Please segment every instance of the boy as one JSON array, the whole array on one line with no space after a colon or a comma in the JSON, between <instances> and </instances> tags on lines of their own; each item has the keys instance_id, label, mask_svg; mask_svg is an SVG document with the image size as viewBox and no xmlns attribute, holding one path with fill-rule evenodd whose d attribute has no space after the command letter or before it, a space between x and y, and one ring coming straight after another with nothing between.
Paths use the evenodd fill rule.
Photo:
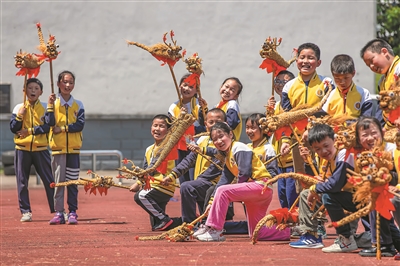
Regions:
<instances>
[{"instance_id":1,"label":"boy","mask_svg":"<svg viewBox=\"0 0 400 266\"><path fill-rule=\"evenodd\" d=\"M283 110L288 111L295 107L304 104L308 104L309 106L313 106L319 103L329 88L325 85L325 81L329 81L334 89L334 86L331 78L325 77L317 74L316 69L321 64L320 55L320 50L318 46L312 43L304 43L298 47L296 63L299 70L299 75L285 84L282 93L281 105ZM298 152L298 148L296 146L293 150L294 168L296 172L304 173L304 166ZM280 152L283 156L289 153L290 140L288 136L283 138ZM304 132L297 132L298 134L302 134Z\"/></svg>"},{"instance_id":2,"label":"boy","mask_svg":"<svg viewBox=\"0 0 400 266\"><path fill-rule=\"evenodd\" d=\"M151 181L151 189L147 190L141 189L143 184L139 181L130 187L130 191L137 192L134 197L135 202L147 212L149 213L153 232L154 231L159 231L166 230L174 221L165 213L166 205L173 196L175 191L175 187L174 184L166 185L160 184L160 181ZM146 169L152 161L154 149L161 144L168 132L171 122L169 117L160 113L153 118L151 129L151 133L155 141L155 143L146 149L143 168ZM167 163L167 174L170 173L175 164L174 160L169 160ZM152 176L163 178L162 174L155 172Z\"/></svg>"},{"instance_id":3,"label":"boy","mask_svg":"<svg viewBox=\"0 0 400 266\"><path fill-rule=\"evenodd\" d=\"M313 213L310 209L314 201L318 200L315 209L321 207L319 194L323 194L323 203L329 214L332 221L337 221L345 217L343 209L353 212L357 210L355 205L352 200L352 194L347 187L346 168L354 169L354 159L351 153L345 161L346 150L338 151L334 146L334 131L329 125L323 124L317 124L309 130L308 141L321 160L319 165L320 173L325 181L312 186L308 189L301 192L300 196L299 213L300 228L303 234L299 241L289 243L292 248L321 248L325 245L323 245L321 236L317 237L318 220L312 220ZM331 253L344 252L350 252L358 249L355 239L351 232L350 225L347 224L336 229L337 233L339 237L333 245L322 249L323 252ZM308 149L302 146L301 153L304 157L308 152Z\"/></svg>"},{"instance_id":4,"label":"boy","mask_svg":"<svg viewBox=\"0 0 400 266\"><path fill-rule=\"evenodd\" d=\"M296 187L295 180L291 178L285 179L278 179L278 195L281 207L284 208L290 208L296 200L299 194L296 191ZM282 91L285 84L289 81L295 78L293 73L284 69L283 71L279 72L274 81L274 89L276 93L282 98ZM280 157L277 161L278 161L279 173L288 173L294 171L293 166L292 153L291 151L284 156ZM268 101L268 105L270 109L275 109L274 114L278 114L283 112L283 111L280 105L280 101L276 102L274 96L271 96ZM274 147L277 154L280 152L280 148L282 144L282 139L278 141L274 137L271 142Z\"/></svg>"},{"instance_id":5,"label":"boy","mask_svg":"<svg viewBox=\"0 0 400 266\"><path fill-rule=\"evenodd\" d=\"M385 41L381 39L374 39L370 41L361 49L360 54L365 63L374 73L383 75L378 83L378 91L382 91L389 90L390 86L399 78L400 74L400 60L399 56L395 56L392 47ZM388 114L385 112L382 113L383 123L386 130L390 129L395 126L388 120ZM380 116L378 119L381 120Z\"/></svg>"},{"instance_id":6,"label":"boy","mask_svg":"<svg viewBox=\"0 0 400 266\"><path fill-rule=\"evenodd\" d=\"M353 78L355 75L355 67L353 59L349 55L339 54L334 57L331 62L331 70L337 89L332 91L322 109L330 116L343 115L353 116L354 120L363 115L366 116L372 116L373 106L372 99L368 90L358 86L353 82Z\"/></svg>"},{"instance_id":7,"label":"boy","mask_svg":"<svg viewBox=\"0 0 400 266\"><path fill-rule=\"evenodd\" d=\"M193 152L192 152L182 160L171 172L164 180L166 182L170 182L187 172L190 168L194 167L194 181L187 181L182 184L180 189L181 199L182 221L188 223L189 223L196 219L196 203L198 204L200 213L204 212L203 207L207 190L218 182L221 172L214 164L212 164L202 157ZM218 108L213 108L207 112L205 124L208 131L216 122L226 122L226 116L225 112ZM202 136L197 142L198 146L202 148L214 147L213 143L210 138L210 136ZM219 163L215 158L214 162Z\"/></svg>"},{"instance_id":8,"label":"boy","mask_svg":"<svg viewBox=\"0 0 400 266\"><path fill-rule=\"evenodd\" d=\"M43 91L43 85L39 79L31 78L26 81L26 95L29 100L14 107L10 124L10 130L14 133L15 151L15 157L14 161L17 183L19 206L22 216L20 222L32 222L32 212L30 204L29 193L28 188L31 165L33 164L43 183L45 189L51 214L55 212L54 207L54 188L50 188L50 184L54 182L51 166L50 154L47 148L48 144L47 134L50 132L49 120L46 114L46 104L40 102L39 98ZM50 95L48 105L53 105L55 98ZM47 112L53 112L51 109Z\"/></svg>"}]
</instances>

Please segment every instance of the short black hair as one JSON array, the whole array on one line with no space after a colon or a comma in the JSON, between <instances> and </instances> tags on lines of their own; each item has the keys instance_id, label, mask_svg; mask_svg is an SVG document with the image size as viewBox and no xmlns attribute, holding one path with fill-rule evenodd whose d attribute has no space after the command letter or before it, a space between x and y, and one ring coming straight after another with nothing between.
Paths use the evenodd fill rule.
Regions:
<instances>
[{"instance_id":1,"label":"short black hair","mask_svg":"<svg viewBox=\"0 0 400 266\"><path fill-rule=\"evenodd\" d=\"M212 132L217 130L221 130L227 134L231 133L232 131L232 130L228 124L224 122L217 122L211 127L210 132L210 137L212 133ZM234 134L233 133L233 138L235 138Z\"/></svg>"},{"instance_id":2,"label":"short black hair","mask_svg":"<svg viewBox=\"0 0 400 266\"><path fill-rule=\"evenodd\" d=\"M360 57L363 58L366 51L371 51L371 52L380 54L382 48L386 48L388 51L390 55L394 56L394 52L393 49L389 43L382 39L377 38L370 41L366 44L364 46L360 51Z\"/></svg>"},{"instance_id":3,"label":"short black hair","mask_svg":"<svg viewBox=\"0 0 400 266\"><path fill-rule=\"evenodd\" d=\"M320 60L320 53L321 55L320 49L316 44L312 43L306 43L302 44L298 47L297 56L299 56L302 50L309 49L313 50L317 58L317 60Z\"/></svg>"},{"instance_id":4,"label":"short black hair","mask_svg":"<svg viewBox=\"0 0 400 266\"><path fill-rule=\"evenodd\" d=\"M168 116L164 114L159 114L155 116L154 116L152 120L152 122L156 119L164 120L166 122L167 126L167 128L170 128L172 123L171 118Z\"/></svg>"},{"instance_id":5,"label":"short black hair","mask_svg":"<svg viewBox=\"0 0 400 266\"><path fill-rule=\"evenodd\" d=\"M332 74L350 74L355 73L355 65L353 59L349 55L343 54L339 54L334 57L331 62L331 70Z\"/></svg>"},{"instance_id":6,"label":"short black hair","mask_svg":"<svg viewBox=\"0 0 400 266\"><path fill-rule=\"evenodd\" d=\"M335 138L335 134L333 129L329 126L330 125L317 123L309 130L308 135L308 141L310 145L317 142L319 143L327 137L331 138L333 141Z\"/></svg>"},{"instance_id":7,"label":"short black hair","mask_svg":"<svg viewBox=\"0 0 400 266\"><path fill-rule=\"evenodd\" d=\"M207 112L210 113L218 113L222 115L223 117L223 121L225 122L227 121L227 117L225 112L222 109L218 108L215 108L217 107L211 109Z\"/></svg>"},{"instance_id":8,"label":"short black hair","mask_svg":"<svg viewBox=\"0 0 400 266\"><path fill-rule=\"evenodd\" d=\"M26 86L28 86L28 84L33 83L34 83L38 84L42 92L43 90L43 85L41 81L39 79L35 78L29 78L26 82Z\"/></svg>"},{"instance_id":9,"label":"short black hair","mask_svg":"<svg viewBox=\"0 0 400 266\"><path fill-rule=\"evenodd\" d=\"M294 79L295 77L295 75L291 72L287 70L283 70L279 72L276 76L283 75L281 74L286 75L287 75L291 78L289 79Z\"/></svg>"}]
</instances>

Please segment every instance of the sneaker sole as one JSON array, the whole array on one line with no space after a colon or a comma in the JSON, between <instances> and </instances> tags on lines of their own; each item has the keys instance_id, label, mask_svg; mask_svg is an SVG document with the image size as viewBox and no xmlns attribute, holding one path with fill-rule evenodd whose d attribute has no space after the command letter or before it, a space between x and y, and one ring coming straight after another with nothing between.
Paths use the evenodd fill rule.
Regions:
<instances>
[{"instance_id":1,"label":"sneaker sole","mask_svg":"<svg viewBox=\"0 0 400 266\"><path fill-rule=\"evenodd\" d=\"M65 222L53 223L51 222L48 224L52 225L56 225L65 224Z\"/></svg>"},{"instance_id":2,"label":"sneaker sole","mask_svg":"<svg viewBox=\"0 0 400 266\"><path fill-rule=\"evenodd\" d=\"M293 248L306 249L315 249L324 248L324 245L320 244L313 245L309 245L305 246L307 245L301 246L294 246L289 244L289 246Z\"/></svg>"},{"instance_id":3,"label":"sneaker sole","mask_svg":"<svg viewBox=\"0 0 400 266\"><path fill-rule=\"evenodd\" d=\"M224 238L218 239L219 240L213 239L200 239L198 238L196 239L202 242L223 242L227 239Z\"/></svg>"},{"instance_id":4,"label":"sneaker sole","mask_svg":"<svg viewBox=\"0 0 400 266\"><path fill-rule=\"evenodd\" d=\"M358 248L351 250L326 250L322 249L322 252L327 253L350 253L356 251Z\"/></svg>"},{"instance_id":5,"label":"sneaker sole","mask_svg":"<svg viewBox=\"0 0 400 266\"><path fill-rule=\"evenodd\" d=\"M172 218L170 221L165 224L162 228L156 229L154 230L157 231L162 231L169 227L173 222Z\"/></svg>"},{"instance_id":6,"label":"sneaker sole","mask_svg":"<svg viewBox=\"0 0 400 266\"><path fill-rule=\"evenodd\" d=\"M376 253L366 253L360 254L360 253L358 254L362 257L376 257ZM381 257L393 257L396 255L394 254L384 252L382 252L381 255Z\"/></svg>"},{"instance_id":7,"label":"sneaker sole","mask_svg":"<svg viewBox=\"0 0 400 266\"><path fill-rule=\"evenodd\" d=\"M32 222L32 219L26 220L22 220L21 218L20 222Z\"/></svg>"}]
</instances>

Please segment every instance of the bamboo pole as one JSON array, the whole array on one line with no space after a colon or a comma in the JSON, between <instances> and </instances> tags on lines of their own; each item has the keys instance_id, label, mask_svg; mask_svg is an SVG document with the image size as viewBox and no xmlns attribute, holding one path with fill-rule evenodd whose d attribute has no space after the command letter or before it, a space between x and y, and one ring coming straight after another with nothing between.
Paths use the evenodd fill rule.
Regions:
<instances>
[{"instance_id":1,"label":"bamboo pole","mask_svg":"<svg viewBox=\"0 0 400 266\"><path fill-rule=\"evenodd\" d=\"M54 94L54 85L53 76L53 72L52 59L49 60L50 68L50 73L51 89L51 94Z\"/></svg>"},{"instance_id":2,"label":"bamboo pole","mask_svg":"<svg viewBox=\"0 0 400 266\"><path fill-rule=\"evenodd\" d=\"M27 78L28 72L29 71L25 70L24 84L23 93L23 105L25 106L26 99L27 95L26 97L27 94L26 92L27 90Z\"/></svg>"},{"instance_id":3,"label":"bamboo pole","mask_svg":"<svg viewBox=\"0 0 400 266\"><path fill-rule=\"evenodd\" d=\"M178 97L178 98L181 108L183 105L181 97L179 90L179 88L174 72L172 66L168 64L170 70L175 86Z\"/></svg>"},{"instance_id":4,"label":"bamboo pole","mask_svg":"<svg viewBox=\"0 0 400 266\"><path fill-rule=\"evenodd\" d=\"M279 154L268 160L263 164L266 165L275 160L280 158L282 155L280 152ZM297 142L293 144L289 147L290 150L297 145L298 145L299 142Z\"/></svg>"}]
</instances>

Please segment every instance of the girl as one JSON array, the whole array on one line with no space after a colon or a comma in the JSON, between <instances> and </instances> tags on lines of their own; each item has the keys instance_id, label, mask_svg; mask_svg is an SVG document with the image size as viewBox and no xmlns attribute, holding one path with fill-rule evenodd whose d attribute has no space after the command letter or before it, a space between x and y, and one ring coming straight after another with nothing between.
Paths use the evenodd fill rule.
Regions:
<instances>
[{"instance_id":1,"label":"girl","mask_svg":"<svg viewBox=\"0 0 400 266\"><path fill-rule=\"evenodd\" d=\"M225 237L222 234L226 213L230 202L244 202L247 212L248 230L250 237L259 220L264 217L272 198L273 191L269 188L262 194L265 179L272 177L256 154L246 145L240 142L235 142L233 133L229 126L225 123L218 122L210 129L210 135L216 149L207 148L207 153L210 155L220 152L226 156L225 165L219 182L215 191L214 200L211 199L206 211L209 210L209 215L206 224L206 229L204 233L197 235L197 239L201 241L224 241ZM288 231L280 231L264 227L260 232L260 240L288 240L290 236ZM229 184L236 178L235 184Z\"/></svg>"},{"instance_id":2,"label":"girl","mask_svg":"<svg viewBox=\"0 0 400 266\"><path fill-rule=\"evenodd\" d=\"M19 208L22 215L20 222L28 222L32 221L32 214L28 188L31 165L33 164L44 185L49 206L50 212L54 213L54 189L50 187L50 183L55 182L51 170L51 163L50 154L47 148L48 144L48 140L47 135L50 129L48 122L48 116L46 113L46 104L40 102L39 98L43 92L43 85L41 81L35 78L29 78L26 83L26 93L27 99L25 103L18 104L14 109L10 123L10 130L14 133L15 151L15 158L14 162L18 193ZM48 102L48 106L52 106L54 102L54 98L50 96Z\"/></svg>"},{"instance_id":3,"label":"girl","mask_svg":"<svg viewBox=\"0 0 400 266\"><path fill-rule=\"evenodd\" d=\"M156 230L161 231L166 229L174 222L165 212L167 204L174 194L175 188L173 184L169 185L161 185L159 181L151 181L151 190L146 190L142 189L143 185L140 181L138 181L130 187L130 191L137 192L134 197L135 202L147 212L150 216L150 220L153 232ZM168 132L171 122L168 116L160 114L153 118L151 129L151 133L154 139L155 143L146 149L143 170L149 167L153 159L153 152L155 148L161 144ZM170 173L175 164L173 160L169 160L167 163L167 170L166 175ZM155 173L155 177L159 177L163 179L163 175L159 173Z\"/></svg>"},{"instance_id":4,"label":"girl","mask_svg":"<svg viewBox=\"0 0 400 266\"><path fill-rule=\"evenodd\" d=\"M54 108L54 113L50 113L50 120L49 124L52 128L50 135L50 147L52 151L52 169L54 177L56 183L72 180L76 180L79 178L80 162L80 149L82 145L82 131L84 127L85 121L84 107L81 101L74 99L71 93L73 91L75 83L75 75L69 71L63 71L58 76L57 86L59 87L59 94L53 106L49 106L47 110ZM67 187L67 201L69 212L67 220L68 224L78 224L76 209L78 209L78 190L77 185L71 185ZM59 224L65 224L64 211L64 187L55 187L54 202L56 214L50 221L50 225Z\"/></svg>"},{"instance_id":5,"label":"girl","mask_svg":"<svg viewBox=\"0 0 400 266\"><path fill-rule=\"evenodd\" d=\"M261 130L259 122L260 118L265 117L265 115L260 113L254 113L247 118L245 124L246 128L246 133L249 138L252 142L252 143L247 144L259 158L264 163L276 155L276 154L271 144L268 143L268 136L264 135ZM277 160L275 160L266 165L266 168L272 177L278 174Z\"/></svg>"},{"instance_id":6,"label":"girl","mask_svg":"<svg viewBox=\"0 0 400 266\"><path fill-rule=\"evenodd\" d=\"M239 140L241 135L242 129L242 120L238 103L237 101L240 94L242 92L243 86L239 79L235 77L230 77L225 79L221 86L219 91L221 98L220 102L218 103L216 107L222 109L226 113L227 117L227 122L233 132L235 139Z\"/></svg>"},{"instance_id":7,"label":"girl","mask_svg":"<svg viewBox=\"0 0 400 266\"><path fill-rule=\"evenodd\" d=\"M205 131L205 128L198 123L199 115L202 111L198 100L197 99L197 88L188 84L185 80L191 75L188 73L183 76L180 80L179 86L180 90L180 93L182 97L182 106L179 101L173 103L169 108L168 112L169 116L174 118L178 117L182 110L193 115L196 119L194 126L194 133L197 134ZM181 185L183 182L193 180L193 170L187 172L183 175L178 178ZM179 158L178 157L177 164L178 164L188 155L190 151L182 150L178 150L178 154Z\"/></svg>"},{"instance_id":8,"label":"girl","mask_svg":"<svg viewBox=\"0 0 400 266\"><path fill-rule=\"evenodd\" d=\"M396 148L395 144L383 142L383 133L381 125L377 119L373 117L361 117L356 125L356 139L358 147L362 150L371 150L377 146L383 146L385 151L389 151L394 152ZM397 227L395 225L392 217L389 221L380 215L381 251L382 256L394 256L397 252L393 249L393 245L400 252L400 233ZM359 254L362 256L376 256L376 211L372 211L370 214L371 231L372 235L371 239L373 247L369 249L361 250ZM390 181L390 185L393 186L397 185L398 178L394 172L391 172L392 176L392 180Z\"/></svg>"}]
</instances>

